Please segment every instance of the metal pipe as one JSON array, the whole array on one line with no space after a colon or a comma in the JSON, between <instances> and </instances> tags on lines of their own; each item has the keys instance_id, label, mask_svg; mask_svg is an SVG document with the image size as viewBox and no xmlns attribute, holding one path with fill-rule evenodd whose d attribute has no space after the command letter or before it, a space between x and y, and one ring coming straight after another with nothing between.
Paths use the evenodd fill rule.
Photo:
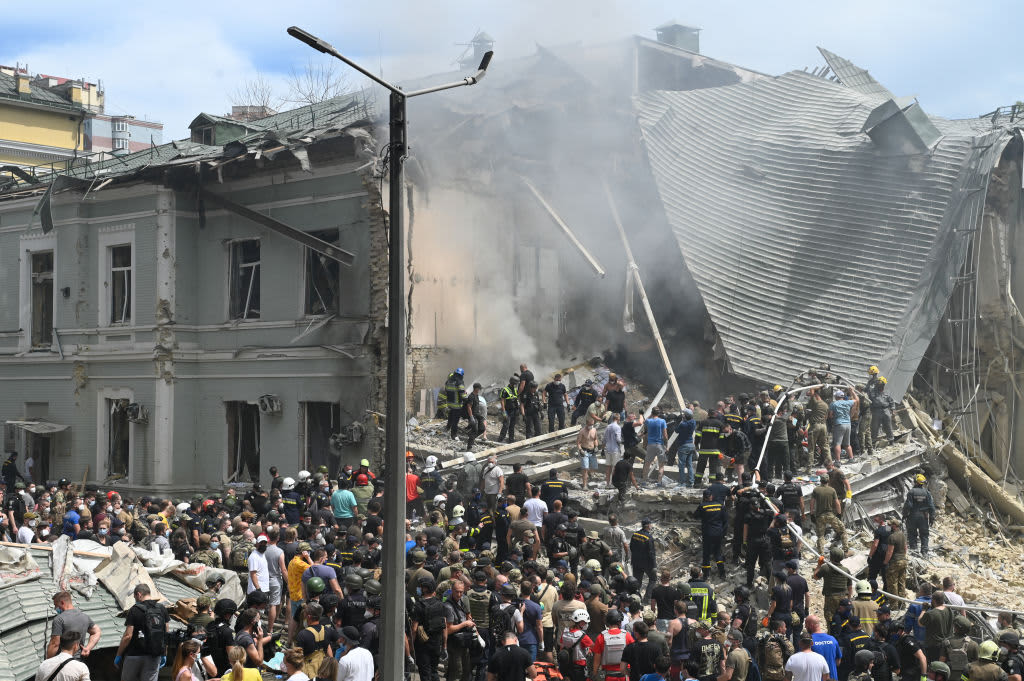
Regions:
<instances>
[{"instance_id":1,"label":"metal pipe","mask_svg":"<svg viewBox=\"0 0 1024 681\"><path fill-rule=\"evenodd\" d=\"M554 210L552 206L547 202L533 184L525 177L520 178L552 219L563 231L574 246L578 249L594 270L596 274L603 278L606 273L602 266L580 241L568 226Z\"/></svg>"},{"instance_id":2,"label":"metal pipe","mask_svg":"<svg viewBox=\"0 0 1024 681\"><path fill-rule=\"evenodd\" d=\"M606 180L602 177L602 183L614 221L620 236L628 261L629 276L634 278L653 335L662 360L667 372L669 381L680 409L685 408L685 403L663 341L655 318L627 238L612 194Z\"/></svg>"}]
</instances>

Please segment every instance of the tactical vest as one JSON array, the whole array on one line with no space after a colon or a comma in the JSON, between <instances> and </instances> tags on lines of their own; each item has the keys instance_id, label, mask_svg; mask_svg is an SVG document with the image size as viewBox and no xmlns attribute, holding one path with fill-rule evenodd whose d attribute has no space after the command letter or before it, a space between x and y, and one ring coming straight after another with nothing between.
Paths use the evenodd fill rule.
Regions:
<instances>
[{"instance_id":1,"label":"tactical vest","mask_svg":"<svg viewBox=\"0 0 1024 681\"><path fill-rule=\"evenodd\" d=\"M609 630L605 630L602 635L604 636L604 648L602 652L602 665L607 666L615 665L616 667L621 663L623 651L626 646L627 638L626 632L621 630L616 634L611 634Z\"/></svg>"},{"instance_id":2,"label":"tactical vest","mask_svg":"<svg viewBox=\"0 0 1024 681\"><path fill-rule=\"evenodd\" d=\"M486 589L479 591L474 588L467 592L465 597L468 601L469 607L469 612L479 629L489 629L490 625L490 607L492 596L492 592Z\"/></svg>"}]
</instances>

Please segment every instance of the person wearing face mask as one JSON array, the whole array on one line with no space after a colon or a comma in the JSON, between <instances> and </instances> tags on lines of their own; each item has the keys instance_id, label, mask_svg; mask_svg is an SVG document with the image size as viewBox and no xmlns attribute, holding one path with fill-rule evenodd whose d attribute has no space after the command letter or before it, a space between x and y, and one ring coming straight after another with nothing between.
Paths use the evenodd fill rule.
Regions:
<instances>
[{"instance_id":1,"label":"person wearing face mask","mask_svg":"<svg viewBox=\"0 0 1024 681\"><path fill-rule=\"evenodd\" d=\"M172 533L165 523L161 522L155 522L152 531L152 543L156 545L159 552L167 551L170 550L169 536Z\"/></svg>"},{"instance_id":2,"label":"person wearing face mask","mask_svg":"<svg viewBox=\"0 0 1024 681\"><path fill-rule=\"evenodd\" d=\"M256 547L250 554L248 558L248 572L249 578L247 582L247 594L256 591L263 591L269 595L269 565L265 555L269 539L266 534L261 534L256 540Z\"/></svg>"},{"instance_id":3,"label":"person wearing face mask","mask_svg":"<svg viewBox=\"0 0 1024 681\"><path fill-rule=\"evenodd\" d=\"M338 650L335 654L338 658L338 671L336 679L340 681L373 681L375 670L375 662L374 655L361 644L359 631L351 626L345 626L341 630L338 642Z\"/></svg>"},{"instance_id":4,"label":"person wearing face mask","mask_svg":"<svg viewBox=\"0 0 1024 681\"><path fill-rule=\"evenodd\" d=\"M219 549L219 542L217 542L217 548L213 546L214 542L210 534L199 534L199 551L193 554L190 560L191 563L197 563L216 568L222 568L222 558Z\"/></svg>"},{"instance_id":5,"label":"person wearing face mask","mask_svg":"<svg viewBox=\"0 0 1024 681\"><path fill-rule=\"evenodd\" d=\"M62 534L69 536L74 541L81 530L81 517L79 513L80 508L84 508L84 504L78 502L77 498L73 498L71 502L75 505L63 515L63 521Z\"/></svg>"},{"instance_id":6,"label":"person wearing face mask","mask_svg":"<svg viewBox=\"0 0 1024 681\"><path fill-rule=\"evenodd\" d=\"M565 420L566 410L569 405L566 386L562 382L562 374L556 373L552 381L547 384L544 389L544 402L547 407L547 412L549 428L549 433L555 431L555 419L557 418L559 431L565 428Z\"/></svg>"},{"instance_id":7,"label":"person wearing face mask","mask_svg":"<svg viewBox=\"0 0 1024 681\"><path fill-rule=\"evenodd\" d=\"M17 532L17 542L23 544L30 544L36 542L36 529L38 522L36 513L30 511L25 513L24 518L24 522Z\"/></svg>"},{"instance_id":8,"label":"person wearing face mask","mask_svg":"<svg viewBox=\"0 0 1024 681\"><path fill-rule=\"evenodd\" d=\"M60 649L60 640L62 635L68 632L75 632L82 643L82 648L75 654L75 659L88 658L92 649L97 645L101 636L101 628L84 612L74 607L71 592L61 591L53 596L53 605L57 614L51 625L51 635L46 648L46 659L57 655Z\"/></svg>"}]
</instances>

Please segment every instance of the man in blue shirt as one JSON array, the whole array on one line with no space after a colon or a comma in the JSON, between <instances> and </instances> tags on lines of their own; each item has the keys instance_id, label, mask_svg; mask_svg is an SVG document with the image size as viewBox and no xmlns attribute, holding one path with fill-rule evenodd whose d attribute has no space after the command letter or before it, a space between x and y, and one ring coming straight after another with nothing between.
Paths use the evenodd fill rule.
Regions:
<instances>
[{"instance_id":1,"label":"man in blue shirt","mask_svg":"<svg viewBox=\"0 0 1024 681\"><path fill-rule=\"evenodd\" d=\"M652 464L657 460L658 468L658 481L660 482L664 474L665 465L667 460L665 446L665 437L667 429L667 422L660 417L660 410L656 406L651 412L651 417L645 421L647 436L647 447L642 477L646 484L649 470Z\"/></svg>"},{"instance_id":2,"label":"man in blue shirt","mask_svg":"<svg viewBox=\"0 0 1024 681\"><path fill-rule=\"evenodd\" d=\"M334 492L331 496L331 503L332 511L337 525L346 530L352 522L358 507L356 498L349 488L350 484L348 480L343 478L339 480L339 489Z\"/></svg>"},{"instance_id":3,"label":"man in blue shirt","mask_svg":"<svg viewBox=\"0 0 1024 681\"><path fill-rule=\"evenodd\" d=\"M696 454L694 443L694 434L696 426L692 409L686 408L682 410L683 417L675 429L679 445L677 454L679 470L678 474L679 484L693 487L695 475L694 468L694 461Z\"/></svg>"},{"instance_id":4,"label":"man in blue shirt","mask_svg":"<svg viewBox=\"0 0 1024 681\"><path fill-rule=\"evenodd\" d=\"M833 457L838 465L841 461L841 454L844 449L849 459L853 459L853 451L851 443L851 411L855 403L854 401L846 398L844 392L836 390L835 398L829 407L829 411L833 424Z\"/></svg>"},{"instance_id":5,"label":"man in blue shirt","mask_svg":"<svg viewBox=\"0 0 1024 681\"><path fill-rule=\"evenodd\" d=\"M817 615L809 615L804 622L807 629L812 635L812 651L824 657L828 665L830 679L838 679L838 666L842 658L842 652L838 640L829 634L821 632L821 622Z\"/></svg>"}]
</instances>

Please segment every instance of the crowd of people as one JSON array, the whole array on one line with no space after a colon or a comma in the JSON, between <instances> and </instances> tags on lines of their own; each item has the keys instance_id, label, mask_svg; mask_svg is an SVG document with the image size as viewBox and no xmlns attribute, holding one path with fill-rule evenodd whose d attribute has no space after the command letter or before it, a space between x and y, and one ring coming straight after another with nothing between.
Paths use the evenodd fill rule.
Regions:
<instances>
[{"instance_id":1,"label":"crowd of people","mask_svg":"<svg viewBox=\"0 0 1024 681\"><path fill-rule=\"evenodd\" d=\"M953 581L913 583L917 598L909 605L881 594L879 574L888 593L905 594L908 551L928 552L928 527L937 513L920 472L900 517L878 517L864 578L852 579L836 566L851 550L842 519L850 489L841 465L872 442L850 452L845 417L856 417L855 400L812 390L803 410L786 407L763 433L749 423L769 423L782 389L722 400L707 412L694 402L672 426L654 410L646 420L625 414L624 385L615 377L585 405L559 390L555 412L572 405L572 420L583 420L579 445L584 475L597 469L596 453L615 457L603 480L626 493L622 472L628 462L629 484L636 486L632 460L643 455L648 473L664 467L669 451L693 466L679 468L686 485L706 484L693 519L700 527L701 549L694 547L689 568L664 562L659 522L645 517L634 530L622 526L614 512L590 526L574 506L569 483L551 472L544 481L531 480L518 463L504 468L495 457L465 456L462 464L445 470L436 456L406 462L405 670L425 681L520 681L527 678L604 681L895 681L1020 681L1024 662L1012 616L1005 615L994 638L967 617ZM138 585L114 659L122 679L155 681L168 660L173 681L254 679L274 659L277 673L289 680L369 681L380 676L380 623L383 592L400 586L381 584L384 485L366 459L331 476L326 469L284 477L271 467L270 484L181 500L123 496L113 489L75 489L65 481L25 485L11 456L2 471L4 539L24 543L51 542L62 535L109 545L116 541L167 552L183 562L236 571L247 597L241 602L220 596L226 573L212 569L194 615L180 635L144 584ZM56 610L39 681L86 679L102 632L66 591L53 596ZM783 460L780 470L731 453L735 435L739 442L765 436ZM814 490L806 500L791 467L802 451L824 466L811 474ZM816 553L811 582L820 581L824 607L814 613L800 560ZM815 434L821 414L833 426L834 448ZM792 427L806 430L808 445L789 439ZM804 546L804 533L814 529L816 546ZM514 379L504 397L504 411L511 405ZM515 421L507 419L505 437L514 437ZM469 440L484 432L470 422ZM521 387L537 390L531 373Z\"/></svg>"}]
</instances>

